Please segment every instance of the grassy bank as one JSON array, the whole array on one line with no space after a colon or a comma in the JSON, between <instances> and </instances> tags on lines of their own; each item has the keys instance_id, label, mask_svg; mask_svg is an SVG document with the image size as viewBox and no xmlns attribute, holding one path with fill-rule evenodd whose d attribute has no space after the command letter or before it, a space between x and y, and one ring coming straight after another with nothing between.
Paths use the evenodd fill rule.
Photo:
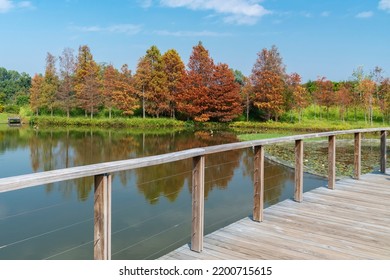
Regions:
<instances>
[{"instance_id":1,"label":"grassy bank","mask_svg":"<svg viewBox=\"0 0 390 280\"><path fill-rule=\"evenodd\" d=\"M68 118L64 117L34 116L30 118L30 125L41 127L45 127L72 126L82 126L99 127L106 128L113 127L122 128L126 127L147 128L184 128L187 126L186 122L176 120L172 119L160 118L148 118L144 119L140 118L117 118L113 119L103 118L98 118L92 119L81 117L76 117Z\"/></svg>"},{"instance_id":2,"label":"grassy bank","mask_svg":"<svg viewBox=\"0 0 390 280\"><path fill-rule=\"evenodd\" d=\"M257 133L259 138L265 132L270 133L274 133L274 137L291 135L291 131L302 133L309 132L318 132L338 130L343 130L359 128L378 127L382 127L388 125L381 122L374 122L373 127L364 121L352 121L346 122L335 120L306 119L301 122L290 122L286 121L280 122L268 121L270 122L249 121L251 122L240 121L229 123L215 123L211 122L201 123L181 121L169 118L141 118L137 117L127 118L114 118L110 119L106 117L97 117L93 119L82 117L73 117L67 118L63 116L31 116L30 112L21 109L20 115L24 123L29 123L34 126L45 127L54 127L58 126L62 127L69 126L97 127L106 128L120 128L131 127L143 129L146 128L179 128L184 129L186 128L206 130L219 130L230 129L241 135L250 134L249 138L241 139L246 140L260 139L253 135ZM0 113L0 123L7 123L8 113Z\"/></svg>"},{"instance_id":3,"label":"grassy bank","mask_svg":"<svg viewBox=\"0 0 390 280\"><path fill-rule=\"evenodd\" d=\"M298 122L294 123L284 122L275 122L271 121L267 122L235 122L230 124L229 127L235 130L247 130L251 131L256 132L256 130L292 130L304 132L334 131L337 130L344 130L360 128L381 127L386 126L382 122L374 123L372 126L367 123L363 121L357 122L348 122L317 120L311 120L313 121Z\"/></svg>"}]
</instances>

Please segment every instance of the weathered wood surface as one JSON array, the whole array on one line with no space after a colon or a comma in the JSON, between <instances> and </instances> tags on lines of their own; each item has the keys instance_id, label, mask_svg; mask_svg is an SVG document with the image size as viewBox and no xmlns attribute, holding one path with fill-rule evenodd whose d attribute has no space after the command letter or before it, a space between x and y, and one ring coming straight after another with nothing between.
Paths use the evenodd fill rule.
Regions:
<instances>
[{"instance_id":1,"label":"weathered wood surface","mask_svg":"<svg viewBox=\"0 0 390 280\"><path fill-rule=\"evenodd\" d=\"M303 151L304 149L302 140L296 140L295 143L295 183L294 196L294 200L297 202L301 202L303 198L303 171L304 167L303 162L304 160L303 155L304 155Z\"/></svg>"},{"instance_id":2,"label":"weathered wood surface","mask_svg":"<svg viewBox=\"0 0 390 280\"><path fill-rule=\"evenodd\" d=\"M384 173L386 169L386 164L387 150L386 145L387 131L383 130L380 132L381 136L381 141L380 148L381 152L380 157L380 169L382 173Z\"/></svg>"},{"instance_id":3,"label":"weathered wood surface","mask_svg":"<svg viewBox=\"0 0 390 280\"><path fill-rule=\"evenodd\" d=\"M257 146L262 146L272 144L289 142L306 139L358 133L365 133L385 131L390 130L390 126L385 128L359 129L306 134L266 139L261 140L249 141L193 149L160 155L117 161L89 165L36 173L5 178L0 178L0 193L10 191L46 184L75 179L107 173L111 173L162 164L187 159L195 157L227 151L237 150L247 148L253 148ZM385 151L386 147L384 144L382 150ZM385 158L385 153L382 157ZM381 138L385 140L386 137Z\"/></svg>"},{"instance_id":4,"label":"weathered wood surface","mask_svg":"<svg viewBox=\"0 0 390 280\"><path fill-rule=\"evenodd\" d=\"M329 144L328 145L328 188L330 189L334 189L336 178L336 139L335 135L331 135L328 139Z\"/></svg>"},{"instance_id":5,"label":"weathered wood surface","mask_svg":"<svg viewBox=\"0 0 390 280\"><path fill-rule=\"evenodd\" d=\"M111 200L112 176L108 174L103 174L95 176L94 181L94 259L99 260L107 260L111 259Z\"/></svg>"},{"instance_id":6,"label":"weathered wood surface","mask_svg":"<svg viewBox=\"0 0 390 280\"><path fill-rule=\"evenodd\" d=\"M204 187L205 165L205 156L200 156L193 159L192 190L192 214L191 245L191 249L194 251L199 252L203 250L204 223Z\"/></svg>"},{"instance_id":7,"label":"weathered wood surface","mask_svg":"<svg viewBox=\"0 0 390 280\"><path fill-rule=\"evenodd\" d=\"M360 180L361 170L361 137L362 139L361 133L355 133L354 136L354 178L358 180L359 178ZM383 171L382 173L384 173Z\"/></svg>"},{"instance_id":8,"label":"weathered wood surface","mask_svg":"<svg viewBox=\"0 0 390 280\"><path fill-rule=\"evenodd\" d=\"M254 188L254 197L253 216L253 220L259 222L263 221L264 199L264 159L265 155L264 146L255 146L254 165L254 176L253 180Z\"/></svg>"},{"instance_id":9,"label":"weathered wood surface","mask_svg":"<svg viewBox=\"0 0 390 280\"><path fill-rule=\"evenodd\" d=\"M247 217L233 224L207 235L204 240L204 250L200 253L195 253L185 245L159 259L304 259L390 259L390 174L366 174L360 176L361 180L348 179L337 181L334 190L323 187L304 193L302 203L297 203L291 200L286 200L264 210L264 219L263 223L256 223Z\"/></svg>"}]
</instances>

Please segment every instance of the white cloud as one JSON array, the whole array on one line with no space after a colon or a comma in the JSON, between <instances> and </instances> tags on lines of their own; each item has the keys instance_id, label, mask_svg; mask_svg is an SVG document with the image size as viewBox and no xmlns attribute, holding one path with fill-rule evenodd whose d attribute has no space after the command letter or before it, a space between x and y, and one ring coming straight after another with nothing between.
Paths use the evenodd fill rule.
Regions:
<instances>
[{"instance_id":1,"label":"white cloud","mask_svg":"<svg viewBox=\"0 0 390 280\"><path fill-rule=\"evenodd\" d=\"M240 24L252 24L256 23L258 19L265 15L272 13L261 6L260 1L252 0L160 0L160 3L164 6L175 8L180 8L178 7L186 8L194 10L210 10L216 12L216 13L225 15L225 22Z\"/></svg>"},{"instance_id":2,"label":"white cloud","mask_svg":"<svg viewBox=\"0 0 390 280\"><path fill-rule=\"evenodd\" d=\"M12 10L13 9L19 8L22 9L33 9L34 7L30 1L23 1L17 2L10 0L0 0L0 13L6 13Z\"/></svg>"},{"instance_id":3,"label":"white cloud","mask_svg":"<svg viewBox=\"0 0 390 280\"><path fill-rule=\"evenodd\" d=\"M355 16L358 18L369 18L373 16L375 14L371 11L367 11L359 13Z\"/></svg>"},{"instance_id":4,"label":"white cloud","mask_svg":"<svg viewBox=\"0 0 390 280\"><path fill-rule=\"evenodd\" d=\"M14 3L13 5L12 1L8 0L0 0L0 13L5 13L9 11L13 8L14 8Z\"/></svg>"},{"instance_id":5,"label":"white cloud","mask_svg":"<svg viewBox=\"0 0 390 280\"><path fill-rule=\"evenodd\" d=\"M163 30L159 30L154 32L158 35L164 36L183 37L222 37L231 36L231 34L229 33L221 33L209 31L171 31Z\"/></svg>"},{"instance_id":6,"label":"white cloud","mask_svg":"<svg viewBox=\"0 0 390 280\"><path fill-rule=\"evenodd\" d=\"M130 35L134 35L140 32L141 31L141 27L140 25L126 24L119 24L117 25L113 25L105 27L97 26L75 26L72 28L82 32L92 33L95 32L95 33L99 32L118 33Z\"/></svg>"},{"instance_id":7,"label":"white cloud","mask_svg":"<svg viewBox=\"0 0 390 280\"><path fill-rule=\"evenodd\" d=\"M390 12L390 0L381 0L379 3L378 7L380 8L378 9L384 10Z\"/></svg>"},{"instance_id":8,"label":"white cloud","mask_svg":"<svg viewBox=\"0 0 390 280\"><path fill-rule=\"evenodd\" d=\"M29 1L22 1L18 3L17 2L17 7L21 8L25 8L34 9L34 8L33 4Z\"/></svg>"}]
</instances>

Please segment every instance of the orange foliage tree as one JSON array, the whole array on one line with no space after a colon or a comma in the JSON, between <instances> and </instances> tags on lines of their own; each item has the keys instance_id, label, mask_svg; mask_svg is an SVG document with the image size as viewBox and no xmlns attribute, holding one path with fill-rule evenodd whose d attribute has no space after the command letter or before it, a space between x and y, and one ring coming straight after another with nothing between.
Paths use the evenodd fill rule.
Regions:
<instances>
[{"instance_id":1,"label":"orange foliage tree","mask_svg":"<svg viewBox=\"0 0 390 280\"><path fill-rule=\"evenodd\" d=\"M235 118L242 113L241 99L240 92L240 88L239 84L235 82L235 78L233 72L229 68L227 64L217 64L214 69L211 87L210 86L209 93L209 101L208 108L209 114L211 119L215 121L226 122L231 121Z\"/></svg>"},{"instance_id":2,"label":"orange foliage tree","mask_svg":"<svg viewBox=\"0 0 390 280\"><path fill-rule=\"evenodd\" d=\"M31 86L29 91L30 93L30 106L32 111L36 113L36 115L39 115L39 110L42 106L41 101L41 91L44 80L43 76L38 74L35 74L31 81Z\"/></svg>"},{"instance_id":3,"label":"orange foliage tree","mask_svg":"<svg viewBox=\"0 0 390 280\"><path fill-rule=\"evenodd\" d=\"M124 115L133 115L135 110L140 107L136 96L136 92L133 83L133 78L131 72L126 64L121 67L121 71L119 73L116 85L116 90L114 96L115 105L118 109L122 110Z\"/></svg>"},{"instance_id":4,"label":"orange foliage tree","mask_svg":"<svg viewBox=\"0 0 390 280\"><path fill-rule=\"evenodd\" d=\"M341 83L341 84L338 89L335 93L336 95L337 105L339 106L339 110L340 118L341 120L345 121L345 116L348 115L348 110L353 100L352 99L351 88L351 84L345 83Z\"/></svg>"},{"instance_id":5,"label":"orange foliage tree","mask_svg":"<svg viewBox=\"0 0 390 280\"><path fill-rule=\"evenodd\" d=\"M368 116L368 120L372 126L373 120L373 100L374 94L376 90L376 83L368 78L366 78L362 80L358 86L359 90L361 94L363 105L366 111L365 117L367 122L367 118Z\"/></svg>"},{"instance_id":6,"label":"orange foliage tree","mask_svg":"<svg viewBox=\"0 0 390 280\"><path fill-rule=\"evenodd\" d=\"M74 107L75 103L74 98L74 74L76 65L74 55L73 50L69 48L65 48L62 54L59 58L60 64L60 82L58 90L56 95L57 103L56 101L58 107L66 111L68 119L70 115L70 110Z\"/></svg>"},{"instance_id":7,"label":"orange foliage tree","mask_svg":"<svg viewBox=\"0 0 390 280\"><path fill-rule=\"evenodd\" d=\"M329 111L330 107L334 105L336 100L336 96L334 91L333 88L333 83L329 80L326 79L326 77L319 77L316 82L316 89L314 93L315 98L319 106L323 106L326 107L327 117L328 119L329 115Z\"/></svg>"},{"instance_id":8,"label":"orange foliage tree","mask_svg":"<svg viewBox=\"0 0 390 280\"><path fill-rule=\"evenodd\" d=\"M254 97L254 106L255 106L266 113L266 119L269 120L273 118L278 121L278 117L284 112L284 82L280 76L276 73L271 71L266 70L259 73L256 77L252 77Z\"/></svg>"},{"instance_id":9,"label":"orange foliage tree","mask_svg":"<svg viewBox=\"0 0 390 280\"><path fill-rule=\"evenodd\" d=\"M239 88L235 82L235 78L233 73L226 64L221 64L215 65L213 60L200 41L198 45L194 46L188 65L188 69L182 79L180 86L180 94L177 95L177 107L180 112L189 119L202 122L211 120L220 121L230 121L242 112Z\"/></svg>"},{"instance_id":10,"label":"orange foliage tree","mask_svg":"<svg viewBox=\"0 0 390 280\"><path fill-rule=\"evenodd\" d=\"M169 113L172 118L175 118L175 113L177 109L176 99L179 93L179 86L182 79L185 73L185 66L179 55L176 50L172 49L162 55L163 68L167 79L167 97L169 105Z\"/></svg>"},{"instance_id":11,"label":"orange foliage tree","mask_svg":"<svg viewBox=\"0 0 390 280\"><path fill-rule=\"evenodd\" d=\"M308 106L310 101L309 96L307 89L303 86L301 84L301 79L300 75L296 73L293 73L287 76L287 87L289 92L291 96L291 100L289 100L290 105L291 109L298 111L299 121L301 121L303 112L303 109L307 107Z\"/></svg>"},{"instance_id":12,"label":"orange foliage tree","mask_svg":"<svg viewBox=\"0 0 390 280\"><path fill-rule=\"evenodd\" d=\"M101 85L100 68L96 62L95 62L88 46L84 45L79 48L78 60L76 68L75 79L75 83L76 99L79 107L85 111L85 115L90 114L92 120L94 113L96 113L102 101L101 94Z\"/></svg>"},{"instance_id":13,"label":"orange foliage tree","mask_svg":"<svg viewBox=\"0 0 390 280\"><path fill-rule=\"evenodd\" d=\"M188 69L183 77L180 87L180 93L178 96L177 105L180 112L188 118L197 121L207 121L210 119L210 115L208 111L209 93L214 66L214 61L210 56L208 50L205 49L200 41L199 44L193 47L193 50L188 63Z\"/></svg>"},{"instance_id":14,"label":"orange foliage tree","mask_svg":"<svg viewBox=\"0 0 390 280\"><path fill-rule=\"evenodd\" d=\"M256 62L253 67L250 79L252 87L253 97L253 105L264 112L267 120L272 118L276 120L285 110L285 83L286 78L285 67L282 62L282 59L275 45L270 50L264 49L258 53L258 56Z\"/></svg>"}]
</instances>

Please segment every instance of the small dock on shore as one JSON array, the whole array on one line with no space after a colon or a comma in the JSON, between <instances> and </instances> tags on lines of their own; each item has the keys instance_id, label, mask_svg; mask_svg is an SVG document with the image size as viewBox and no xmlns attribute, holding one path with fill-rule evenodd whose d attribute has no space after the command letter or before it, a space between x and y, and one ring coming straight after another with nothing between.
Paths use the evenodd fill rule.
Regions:
<instances>
[{"instance_id":1,"label":"small dock on shore","mask_svg":"<svg viewBox=\"0 0 390 280\"><path fill-rule=\"evenodd\" d=\"M320 188L304 193L302 202L296 202L292 200L285 200L264 210L264 222L255 222L248 217L205 236L203 251L199 253L190 250L189 246L185 245L159 259L178 260L244 259L256 259L281 260L285 259L334 260L346 259L350 260L359 259L385 259L390 260L390 177L388 169L386 174L366 174L361 176L360 180L348 179L337 181L334 189Z\"/></svg>"},{"instance_id":2,"label":"small dock on shore","mask_svg":"<svg viewBox=\"0 0 390 280\"><path fill-rule=\"evenodd\" d=\"M22 121L20 116L16 116L12 117L8 117L8 125L21 125Z\"/></svg>"}]
</instances>

